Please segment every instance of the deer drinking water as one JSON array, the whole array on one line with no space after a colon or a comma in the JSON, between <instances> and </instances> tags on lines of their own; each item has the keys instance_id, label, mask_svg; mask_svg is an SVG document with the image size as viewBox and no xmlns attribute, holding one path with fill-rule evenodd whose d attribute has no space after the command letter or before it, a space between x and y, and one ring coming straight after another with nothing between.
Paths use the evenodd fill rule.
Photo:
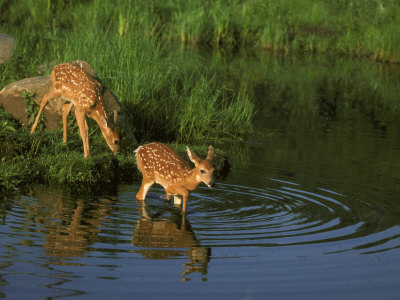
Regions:
<instances>
[{"instance_id":1,"label":"deer drinking water","mask_svg":"<svg viewBox=\"0 0 400 300\"><path fill-rule=\"evenodd\" d=\"M63 132L63 142L67 143L67 118L72 106L75 106L75 114L81 137L83 142L84 152L85 159L90 155L88 131L88 126L86 116L88 116L96 121L109 147L114 153L118 152L120 139L118 130L115 125L118 113L114 112L114 120L110 119L104 108L103 100L100 88L100 83L92 78L87 72L77 65L72 63L62 63L54 67L51 73L52 86L49 91L43 97L38 114L31 129L31 135L35 132L41 114L44 108L49 101L57 97L62 96L66 101L62 108Z\"/></svg>"},{"instance_id":2,"label":"deer drinking water","mask_svg":"<svg viewBox=\"0 0 400 300\"><path fill-rule=\"evenodd\" d=\"M166 145L161 143L152 143L139 147L136 151L137 165L143 176L141 187L136 197L139 200L144 200L149 189L155 182L163 186L168 200L173 194L176 201L176 195L181 195L183 199L182 213L186 213L187 200L189 191L194 190L202 181L209 187L214 186L214 169L211 163L214 153L213 146L209 146L207 158L203 160L201 159L187 147L187 153L191 161L195 164L195 168L191 169L189 165L174 151Z\"/></svg>"}]
</instances>

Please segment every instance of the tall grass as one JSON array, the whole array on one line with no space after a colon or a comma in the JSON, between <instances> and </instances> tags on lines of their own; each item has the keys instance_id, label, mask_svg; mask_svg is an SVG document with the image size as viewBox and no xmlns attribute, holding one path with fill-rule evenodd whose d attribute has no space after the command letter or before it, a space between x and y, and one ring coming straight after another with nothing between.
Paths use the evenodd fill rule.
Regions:
<instances>
[{"instance_id":1,"label":"tall grass","mask_svg":"<svg viewBox=\"0 0 400 300\"><path fill-rule=\"evenodd\" d=\"M222 85L216 81L213 72L200 65L188 65L169 56L165 46L160 38L160 27L156 17L150 11L151 7L144 2L135 3L120 1L114 6L110 2L94 0L89 3L79 2L73 7L68 6L61 1L49 1L27 2L27 8L21 12L32 18L26 20L16 19L13 23L20 23L24 26L12 26L8 28L18 41L15 57L7 64L0 66L3 76L3 85L20 77L36 75L38 65L56 61L60 62L81 59L90 63L99 76L113 92L117 94L122 105L123 119L120 124L125 134L134 133L139 140L157 139L165 142L204 143L226 137L239 139L252 130L253 104L248 94L227 93ZM59 10L66 5L71 19L70 23L53 19L60 14ZM23 2L19 1L10 6L10 13ZM35 12L42 9L48 12L39 15Z\"/></svg>"},{"instance_id":2,"label":"tall grass","mask_svg":"<svg viewBox=\"0 0 400 300\"><path fill-rule=\"evenodd\" d=\"M220 54L246 47L257 47L284 53L325 52L367 57L377 60L400 62L400 3L395 0L300 0L296 1L288 0L223 0L219 1L171 0L106 1L96 0L67 1L59 0L26 0L0 1L0 31L14 35L17 41L14 55L7 63L0 65L0 88L15 80L38 75L38 65L48 65L46 75L54 63L82 59L90 63L103 81L119 97L123 112L120 124L125 140L123 161L128 165L133 160L127 159L136 144L135 138L125 139L133 134L140 143L149 140L203 144L231 139L243 139L252 131L255 106L250 95L259 93L257 86L263 86L268 100L295 115L313 112L321 93L314 85L319 66L312 70L289 66L282 72L274 72L274 66L262 61L266 74L259 75L245 66L232 64L221 71L213 64L205 63L199 58L191 60L181 59L170 44L203 45L217 49L220 61L228 60ZM12 136L9 124L4 122L1 126L3 140L7 138L1 168L6 179L1 185L17 186L24 176L34 170L45 176L42 167L56 178L68 178L68 182L97 182L99 169L106 174L113 166L101 170L101 165L116 161L103 155L107 150L98 129L92 132L91 140L97 162L88 163L71 154L63 160L77 167L75 173L63 168L61 177L57 162L62 161L57 155L64 149L59 134L50 139L24 135L11 139L6 137ZM338 71L330 82L318 81L325 94L334 93L338 84L348 93L355 91L342 79L342 71ZM363 93L384 93L384 89L375 90L375 82L368 82L355 99L361 102ZM368 103L371 107L381 104L397 109L396 97L379 103L375 98ZM81 151L79 136L75 135L66 149ZM386 85L388 90L396 89L390 84L380 80L377 85ZM49 153L39 152L42 148L46 150L53 149ZM21 167L32 161L27 170ZM37 164L41 156L46 160ZM109 173L106 180L115 176ZM364 74L359 81L366 80ZM353 69L350 74L358 74Z\"/></svg>"},{"instance_id":3,"label":"tall grass","mask_svg":"<svg viewBox=\"0 0 400 300\"><path fill-rule=\"evenodd\" d=\"M45 73L49 74L54 63L80 59L88 61L102 80L119 98L122 108L122 115L118 125L122 131L121 154L116 158L110 154L97 126L91 126L90 141L93 159L84 160L82 156L82 145L78 132L70 133L68 145L61 144L61 133L57 131L48 133L38 132L32 136L0 110L0 172L0 192L14 190L28 182L44 182L78 187L92 187L104 183L125 180L134 176L135 165L133 151L139 143L151 140L166 142L205 145L214 144L221 139L241 139L252 130L252 120L254 113L254 104L249 94L230 91L216 78L215 71L207 69L199 58L195 64L189 64L171 52L163 42L159 17L151 11L151 5L146 2L133 3L124 1L113 3L96 0L67 3L63 1L18 1L12 2L0 2L1 11L7 11L8 16L1 15L0 31L15 35L17 42L14 54L10 60L0 66L0 89L8 83L27 77L37 76L40 64L47 66Z\"/></svg>"},{"instance_id":4,"label":"tall grass","mask_svg":"<svg viewBox=\"0 0 400 300\"><path fill-rule=\"evenodd\" d=\"M220 49L235 49L241 46L256 46L275 51L286 52L319 52L342 53L358 56L364 56L379 60L400 61L399 39L400 27L400 2L396 0L300 0L296 1L288 0L250 0L246 1L236 0L205 1L189 0L174 0L102 1L96 0L67 2L60 0L16 0L0 2L0 9L3 13L0 17L0 24L13 26L32 25L37 29L44 28L56 30L68 30L89 32L93 30L109 30L121 36L128 36L134 31L142 37L156 37L165 42L176 41L186 45L203 44Z\"/></svg>"}]
</instances>

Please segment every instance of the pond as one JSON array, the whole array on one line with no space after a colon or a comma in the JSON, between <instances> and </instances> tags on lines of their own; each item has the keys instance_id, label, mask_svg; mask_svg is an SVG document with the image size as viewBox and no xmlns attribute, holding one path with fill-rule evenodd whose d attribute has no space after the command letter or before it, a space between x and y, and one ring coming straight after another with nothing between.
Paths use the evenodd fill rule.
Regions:
<instances>
[{"instance_id":1,"label":"pond","mask_svg":"<svg viewBox=\"0 0 400 300\"><path fill-rule=\"evenodd\" d=\"M75 196L42 186L34 186L30 192L2 203L0 233L2 241L0 248L0 298L19 299L68 298L87 299L132 298L169 299L187 297L198 299L209 297L221 299L294 299L397 299L400 293L400 107L399 103L400 67L334 57L302 57L282 58L267 56L256 57L211 58L211 64L218 64L221 79L229 86L253 91L258 105L255 132L247 141L214 145L228 151L232 169L226 180L219 179L214 190L202 186L189 195L187 216L182 216L179 209L164 201L161 186L153 185L144 204L134 199L141 183L121 185L99 195Z\"/></svg>"}]
</instances>

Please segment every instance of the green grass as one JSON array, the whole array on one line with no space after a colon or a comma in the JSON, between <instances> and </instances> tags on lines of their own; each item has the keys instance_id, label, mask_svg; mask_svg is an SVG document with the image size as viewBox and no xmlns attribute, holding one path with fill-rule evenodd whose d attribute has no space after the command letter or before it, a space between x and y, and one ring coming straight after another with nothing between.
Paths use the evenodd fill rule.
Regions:
<instances>
[{"instance_id":1,"label":"green grass","mask_svg":"<svg viewBox=\"0 0 400 300\"><path fill-rule=\"evenodd\" d=\"M0 1L1 12L8 12L0 16L0 31L15 36L17 42L14 54L10 60L0 66L0 89L12 82L28 77L38 76L38 66L45 65L45 74L49 74L54 63L82 59L91 64L98 75L108 88L116 94L122 107L122 115L117 124L122 133L121 152L118 156L113 156L108 149L97 125L91 122L90 142L92 159L83 160L82 143L77 131L71 128L67 145L62 145L62 135L60 131L46 132L39 130L32 136L4 112L0 112L0 155L1 159L0 187L3 192L20 188L31 182L68 186L75 189L94 188L103 184L132 180L138 177L133 151L139 144L154 140L168 143L197 144L205 148L223 139L240 140L253 129L254 104L250 94L233 92L217 81L214 70L208 70L198 59L196 65L188 64L171 53L161 36L160 20L152 13L146 2L132 4L128 2L85 1L70 3L59 1ZM31 104L29 114L36 110Z\"/></svg>"},{"instance_id":2,"label":"green grass","mask_svg":"<svg viewBox=\"0 0 400 300\"><path fill-rule=\"evenodd\" d=\"M287 53L298 52L326 52L369 57L376 60L399 62L400 58L400 42L398 38L400 31L400 3L396 0L339 0L335 1L325 0L250 0L246 1L236 0L207 1L187 0L177 0L102 1L98 0L65 2L61 0L18 0L0 2L0 10L4 13L0 17L0 25L6 29L31 27L41 32L41 38L46 38L47 43L39 46L52 47L51 43L58 42L62 44L65 40L65 32L83 32L82 38L85 42L87 33L94 32L107 33L123 38L129 39L133 33L144 39L158 38L162 43L177 42L184 45L205 45L218 49L236 49L243 46L260 47L269 50Z\"/></svg>"},{"instance_id":3,"label":"green grass","mask_svg":"<svg viewBox=\"0 0 400 300\"><path fill-rule=\"evenodd\" d=\"M138 141L155 139L167 142L199 143L211 141L226 137L239 139L252 130L253 104L251 97L247 93L238 94L227 92L224 86L216 80L212 70L208 70L202 65L188 65L184 62L169 57L166 47L155 30L149 28L149 19L136 18L138 7L121 2L119 6L111 6L108 2L96 1L90 2L92 14L81 14L82 3L71 8L72 23L64 23L60 20L51 24L37 20L48 17L47 21L59 11L54 7L46 14L36 15L34 8L42 2L28 2L32 7L30 11L21 10L31 18L26 21L18 18L16 22L21 25L10 26L8 32L16 36L18 42L13 58L5 64L0 66L0 88L8 83L25 77L36 76L38 66L43 64L51 66L51 62L61 62L81 59L89 62L102 80L118 97L122 105L123 117L120 125L124 133L134 133ZM46 74L51 71L48 67Z\"/></svg>"},{"instance_id":4,"label":"green grass","mask_svg":"<svg viewBox=\"0 0 400 300\"><path fill-rule=\"evenodd\" d=\"M49 74L53 63L81 59L89 62L102 80L119 98L123 112L118 125L123 135L121 156L114 157L110 154L97 127L92 125L91 139L92 159L88 161L82 159L82 144L76 131L66 146L61 144L61 132L39 132L32 136L6 115L0 113L1 162L0 187L5 190L20 187L32 179L40 182L71 185L92 185L119 180L119 175L129 177L134 166L133 151L137 145L150 140L156 140L176 144L219 145L228 140L244 140L253 130L255 105L252 94L257 94L257 86L267 83L268 99L286 107L292 114L306 114L313 110L319 95L313 84L317 70L289 66L284 74L277 74L267 66L262 76L240 65L228 65L222 72L217 65L229 61L229 53L245 48L258 49L282 53L326 53L365 57L375 60L395 62L400 61L400 2L393 0L330 1L326 0L272 1L257 0L185 1L160 0L144 1L102 1L22 0L10 1L0 0L0 31L15 36L17 41L13 57L6 63L0 65L0 89L13 81L38 75L38 66L47 65L45 74ZM194 45L216 49L215 63L204 62L200 57L182 59L176 46L186 47ZM330 82L319 82L325 91L334 93L334 85L341 84L349 93L353 91L341 78L343 74L339 69ZM384 93L384 89L375 90L373 80L367 76L368 69L360 76L360 80L367 79L365 93ZM386 107L398 107L394 100L383 100ZM378 83L392 90L397 88L383 81ZM375 101L367 101L370 105L381 105ZM357 99L363 98L361 91Z\"/></svg>"},{"instance_id":5,"label":"green grass","mask_svg":"<svg viewBox=\"0 0 400 300\"><path fill-rule=\"evenodd\" d=\"M31 136L29 130L20 126L7 112L0 108L0 196L12 194L17 191L21 191L33 184L47 184L64 188L78 193L100 190L110 184L114 185L118 183L139 181L141 177L136 165L134 150L138 145L137 143L122 143L121 153L115 155L111 153L99 131L94 125L90 131L90 141L92 156L88 159L84 159L81 139L77 131L69 133L69 141L65 146L62 142L62 134L61 130L40 131ZM217 172L221 174L226 171L227 158L223 151L218 151L215 162ZM199 155L204 156L207 152L207 144L194 147ZM172 145L185 159L186 153L184 145Z\"/></svg>"}]
</instances>

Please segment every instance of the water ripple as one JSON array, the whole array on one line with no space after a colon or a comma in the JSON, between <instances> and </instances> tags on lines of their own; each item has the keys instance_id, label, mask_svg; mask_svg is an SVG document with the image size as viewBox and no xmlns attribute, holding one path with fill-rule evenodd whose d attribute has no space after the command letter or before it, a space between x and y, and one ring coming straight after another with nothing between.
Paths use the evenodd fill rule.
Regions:
<instances>
[{"instance_id":1,"label":"water ripple","mask_svg":"<svg viewBox=\"0 0 400 300\"><path fill-rule=\"evenodd\" d=\"M238 185L220 184L215 190L201 189L199 193L192 193L189 204L190 212L189 217L192 223L196 228L196 234L203 240L203 244L212 247L239 246L279 246L321 244L328 244L327 248L332 247L332 252L339 251L358 250L362 252L375 251L370 249L382 244L388 244L388 247L378 247L380 252L397 248L400 244L399 238L400 232L399 227L390 228L395 224L389 215L376 216L376 212L367 204L355 199L349 199L344 195L322 188L307 190L298 184L272 179L276 187L270 188L252 188Z\"/></svg>"}]
</instances>

